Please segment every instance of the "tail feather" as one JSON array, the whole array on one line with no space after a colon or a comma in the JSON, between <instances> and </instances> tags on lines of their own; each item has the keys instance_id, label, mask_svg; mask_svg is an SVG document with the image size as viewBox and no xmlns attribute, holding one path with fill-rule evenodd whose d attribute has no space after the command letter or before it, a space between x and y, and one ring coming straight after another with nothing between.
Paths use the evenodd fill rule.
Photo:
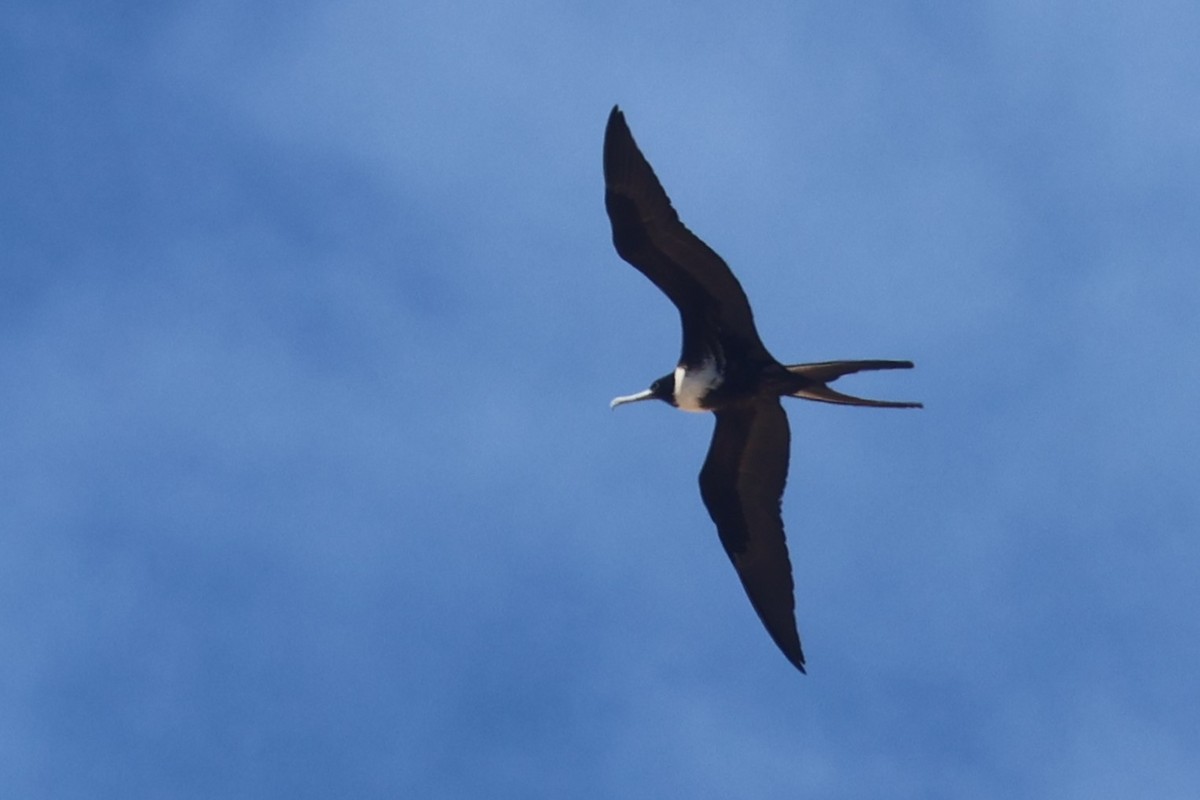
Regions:
<instances>
[{"instance_id":1,"label":"tail feather","mask_svg":"<svg viewBox=\"0 0 1200 800\"><path fill-rule=\"evenodd\" d=\"M830 388L825 384L845 375L865 371L913 368L913 363L909 361L871 360L850 360L791 365L785 366L789 372L809 379L813 383L795 391L790 395L795 397L834 404L861 406L895 408L923 408L922 403L871 400L844 394Z\"/></svg>"}]
</instances>

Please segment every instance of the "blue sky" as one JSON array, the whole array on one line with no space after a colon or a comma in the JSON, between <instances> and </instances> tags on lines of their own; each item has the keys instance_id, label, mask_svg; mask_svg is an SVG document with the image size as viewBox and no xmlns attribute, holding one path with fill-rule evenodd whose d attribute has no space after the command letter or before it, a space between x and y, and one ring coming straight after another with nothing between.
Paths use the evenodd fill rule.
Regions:
<instances>
[{"instance_id":1,"label":"blue sky","mask_svg":"<svg viewBox=\"0 0 1200 800\"><path fill-rule=\"evenodd\" d=\"M9 797L604 797L1191 798L1200 779L1196 676L1200 666L1200 491L1197 342L1200 307L1200 9L1194 3L526 4L358 2L17 3L0 16L0 641L0 789ZM609 398L640 389L675 365L679 323L666 299L613 253L603 209L600 149L605 116L618 102L686 222L730 262L750 295L764 340L781 359L912 358L916 371L848 378L848 392L927 403L920 413L790 404L794 461L785 506L809 676L794 672L757 623L700 502L695 482L712 424L658 405L608 411Z\"/></svg>"}]
</instances>

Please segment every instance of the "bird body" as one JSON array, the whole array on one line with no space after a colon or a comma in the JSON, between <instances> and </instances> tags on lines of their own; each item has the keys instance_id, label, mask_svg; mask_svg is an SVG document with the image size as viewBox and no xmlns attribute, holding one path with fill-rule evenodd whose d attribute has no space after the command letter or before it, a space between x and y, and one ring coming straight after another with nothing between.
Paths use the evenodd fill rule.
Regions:
<instances>
[{"instance_id":1,"label":"bird body","mask_svg":"<svg viewBox=\"0 0 1200 800\"><path fill-rule=\"evenodd\" d=\"M636 394L613 399L612 407L653 398L688 412L713 412L717 422L699 480L702 499L752 604L771 637L791 663L804 673L805 661L795 620L792 573L781 514L781 500L787 477L790 448L790 428L780 398L786 396L844 405L902 408L921 407L916 403L869 400L839 393L826 385L838 377L860 371L911 368L912 362L884 360L838 361L785 365L776 360L761 343L744 290L723 260L680 222L670 200L634 140L621 111L615 106L609 116L604 143L605 202L617 253L651 280L676 305L682 325L682 350L676 368Z\"/></svg>"},{"instance_id":2,"label":"bird body","mask_svg":"<svg viewBox=\"0 0 1200 800\"><path fill-rule=\"evenodd\" d=\"M722 385L722 376L715 359L709 358L696 367L677 366L674 373L674 386L673 395L676 406L682 410L693 412L704 412L710 410L706 403L709 396Z\"/></svg>"}]
</instances>

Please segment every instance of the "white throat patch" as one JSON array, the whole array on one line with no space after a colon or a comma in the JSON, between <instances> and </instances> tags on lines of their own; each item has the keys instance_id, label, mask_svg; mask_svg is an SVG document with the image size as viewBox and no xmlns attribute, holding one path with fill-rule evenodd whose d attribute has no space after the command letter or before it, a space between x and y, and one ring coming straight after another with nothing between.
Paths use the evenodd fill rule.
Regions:
<instances>
[{"instance_id":1,"label":"white throat patch","mask_svg":"<svg viewBox=\"0 0 1200 800\"><path fill-rule=\"evenodd\" d=\"M679 409L692 412L701 412L707 410L701 404L702 400L722 382L714 360L706 360L700 367L685 371L684 367L678 366L674 373L675 382L674 393L676 404Z\"/></svg>"}]
</instances>

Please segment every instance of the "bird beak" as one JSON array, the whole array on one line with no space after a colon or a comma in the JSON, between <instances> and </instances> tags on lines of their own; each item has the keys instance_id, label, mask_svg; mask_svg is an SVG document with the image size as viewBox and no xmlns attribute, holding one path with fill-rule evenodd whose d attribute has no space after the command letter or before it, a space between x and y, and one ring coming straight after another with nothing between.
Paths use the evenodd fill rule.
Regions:
<instances>
[{"instance_id":1,"label":"bird beak","mask_svg":"<svg viewBox=\"0 0 1200 800\"><path fill-rule=\"evenodd\" d=\"M613 399L610 404L610 408L614 409L618 406L623 404L636 402L651 399L653 398L653 391L649 389L633 395L618 397Z\"/></svg>"}]
</instances>

